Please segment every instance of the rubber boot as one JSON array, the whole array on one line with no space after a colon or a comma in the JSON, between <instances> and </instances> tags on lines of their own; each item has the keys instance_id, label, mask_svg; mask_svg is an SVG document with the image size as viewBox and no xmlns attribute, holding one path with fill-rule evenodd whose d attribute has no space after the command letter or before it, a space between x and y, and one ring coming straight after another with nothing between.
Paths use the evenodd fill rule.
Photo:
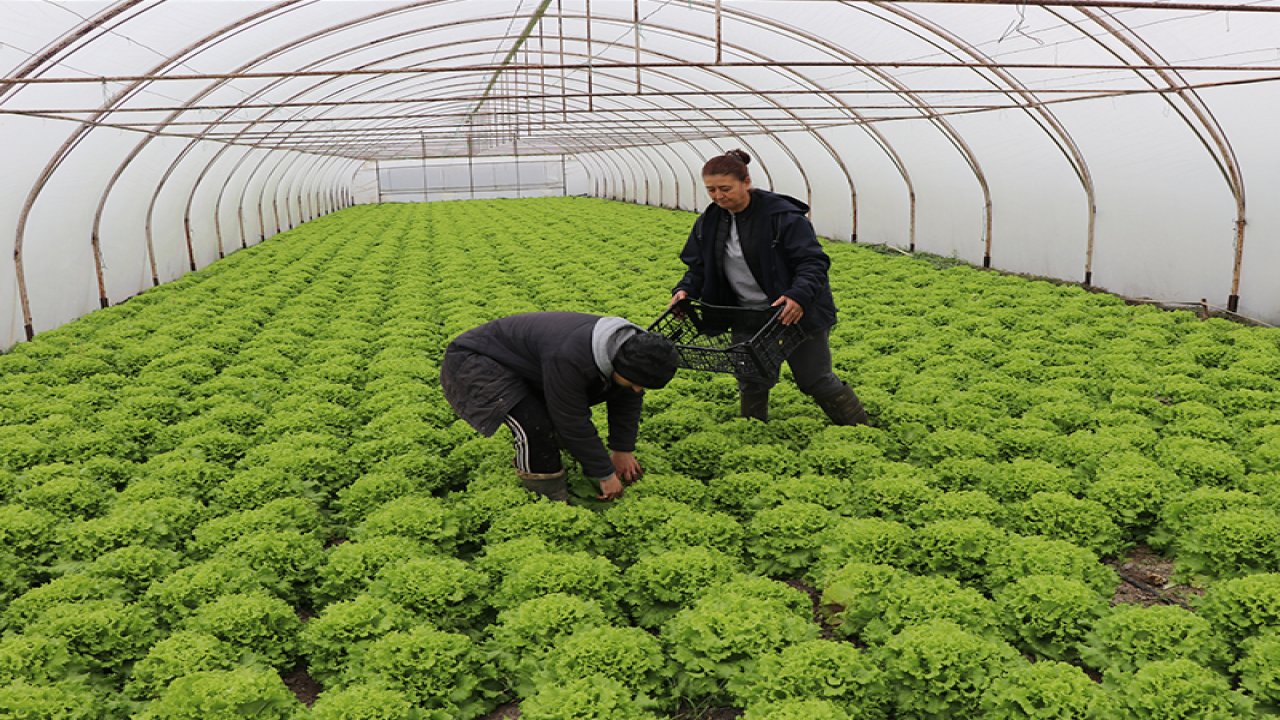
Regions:
<instances>
[{"instance_id":1,"label":"rubber boot","mask_svg":"<svg viewBox=\"0 0 1280 720\"><path fill-rule=\"evenodd\" d=\"M852 425L869 424L869 417L855 393L847 384L842 382L840 388L832 393L814 396L815 401L835 425Z\"/></svg>"},{"instance_id":2,"label":"rubber boot","mask_svg":"<svg viewBox=\"0 0 1280 720\"><path fill-rule=\"evenodd\" d=\"M554 473L527 473L516 471L524 488L529 491L555 501L568 502L568 491L565 470Z\"/></svg>"},{"instance_id":3,"label":"rubber boot","mask_svg":"<svg viewBox=\"0 0 1280 720\"><path fill-rule=\"evenodd\" d=\"M740 390L740 415L745 418L754 418L764 422L768 422L769 389L761 390Z\"/></svg>"}]
</instances>

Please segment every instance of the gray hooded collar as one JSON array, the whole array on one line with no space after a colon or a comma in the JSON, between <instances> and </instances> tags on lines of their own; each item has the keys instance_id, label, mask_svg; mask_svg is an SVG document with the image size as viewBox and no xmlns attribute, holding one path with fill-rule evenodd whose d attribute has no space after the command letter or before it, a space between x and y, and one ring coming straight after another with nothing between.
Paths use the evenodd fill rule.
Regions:
<instances>
[{"instance_id":1,"label":"gray hooded collar","mask_svg":"<svg viewBox=\"0 0 1280 720\"><path fill-rule=\"evenodd\" d=\"M592 333L592 350L593 358L597 368L606 379L611 381L613 373L613 359L621 345L634 334L642 330L638 326L620 317L607 316L599 319L594 325Z\"/></svg>"}]
</instances>

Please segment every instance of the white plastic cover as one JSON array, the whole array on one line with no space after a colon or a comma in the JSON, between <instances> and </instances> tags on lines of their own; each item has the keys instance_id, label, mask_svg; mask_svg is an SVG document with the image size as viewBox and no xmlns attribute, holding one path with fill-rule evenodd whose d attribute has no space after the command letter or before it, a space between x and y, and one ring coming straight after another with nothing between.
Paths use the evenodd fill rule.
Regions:
<instances>
[{"instance_id":1,"label":"white plastic cover","mask_svg":"<svg viewBox=\"0 0 1280 720\"><path fill-rule=\"evenodd\" d=\"M0 0L0 153L0 349L357 200L428 198L461 197L587 193L690 210L705 204L698 170L707 157L737 146L753 154L752 182L807 200L820 233L950 256L1001 269L1083 282L1130 296L1210 304L1280 324L1280 203L1280 138L1273 128L1280 103L1280 3L1065 0L1060 5L1002 0L933 2L686 0L299 0L63 2Z\"/></svg>"}]
</instances>

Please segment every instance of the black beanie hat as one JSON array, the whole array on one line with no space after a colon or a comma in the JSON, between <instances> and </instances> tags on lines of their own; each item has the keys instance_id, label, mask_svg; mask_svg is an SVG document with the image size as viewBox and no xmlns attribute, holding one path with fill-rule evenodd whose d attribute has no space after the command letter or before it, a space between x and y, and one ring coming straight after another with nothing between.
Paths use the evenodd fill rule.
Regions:
<instances>
[{"instance_id":1,"label":"black beanie hat","mask_svg":"<svg viewBox=\"0 0 1280 720\"><path fill-rule=\"evenodd\" d=\"M676 372L679 356L673 343L664 336L654 333L641 331L626 340L619 348L613 360L613 370L627 380L646 389L662 388L669 382Z\"/></svg>"}]
</instances>

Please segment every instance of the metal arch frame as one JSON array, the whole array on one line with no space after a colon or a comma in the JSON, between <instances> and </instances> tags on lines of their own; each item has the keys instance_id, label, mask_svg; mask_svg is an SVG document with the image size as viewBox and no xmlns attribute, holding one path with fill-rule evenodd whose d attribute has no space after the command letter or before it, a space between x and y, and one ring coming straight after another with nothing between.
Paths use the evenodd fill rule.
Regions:
<instances>
[{"instance_id":1,"label":"metal arch frame","mask_svg":"<svg viewBox=\"0 0 1280 720\"><path fill-rule=\"evenodd\" d=\"M263 120L259 121L245 121L247 127L240 132L247 132L249 127L252 127L259 123L270 123L275 121L269 120ZM352 86L346 86L334 92L345 92L351 90ZM307 92L312 90L324 83L318 83L301 92ZM376 76L360 82L368 82L380 79ZM385 61L387 58L381 58L378 60L373 62ZM611 111L602 111L603 114L609 114ZM428 49L435 49L436 45ZM388 118L389 121L395 118ZM415 51L421 51L421 47L419 49ZM674 168L672 168L672 172L674 173ZM342 118L334 118L338 120ZM446 86L447 88L451 86Z\"/></svg>"},{"instance_id":2,"label":"metal arch frame","mask_svg":"<svg viewBox=\"0 0 1280 720\"><path fill-rule=\"evenodd\" d=\"M397 39L410 35L431 30L437 29L437 27L443 27L441 26L433 26L427 30L417 29L408 33L400 34L393 36ZM246 126L242 129L241 133L248 131L248 129L260 123L269 123L273 121L264 119L260 120L251 122L246 122ZM306 89L308 90L301 91L293 96L296 97L319 86L323 84L328 81L319 82ZM340 29L344 29L352 24L367 21L367 19L359 19L349 23ZM321 60L313 61L316 62L322 62L326 60L332 59L334 57L341 55L341 53L331 55ZM480 19L474 20L474 22L491 22L493 18L482 18ZM273 83L254 95L260 94L276 84L281 81L277 81L277 83ZM260 215L260 225L262 225L265 233L265 219L261 218L261 212ZM341 88L338 92L348 91L354 86L346 86L348 87ZM272 51L274 52L278 52L282 50L282 48L277 48ZM225 117L233 111L229 111L224 113L223 117ZM247 154L241 157L242 161L249 156ZM449 26L455 26L460 23L450 23ZM380 58L379 61L385 61L387 58ZM421 47L415 51L416 52L421 52ZM242 200L241 206L243 209L243 195ZM375 79L380 76L373 76L373 79ZM243 187L247 190L247 184ZM278 212L276 219L278 224ZM416 7L412 9L420 9ZM261 162L260 160L259 166L261 166ZM404 8L397 8L398 10ZM433 47L429 49L434 49L434 45ZM180 160L181 156L177 159ZM220 151L219 155L222 153ZM260 208L261 211L261 205ZM243 236L243 230L242 233Z\"/></svg>"},{"instance_id":3,"label":"metal arch frame","mask_svg":"<svg viewBox=\"0 0 1280 720\"><path fill-rule=\"evenodd\" d=\"M914 91L904 85L896 78L879 68L869 65L860 57L823 39L791 29L796 35L802 35L820 47L828 49L833 56L856 60L855 68L894 91L898 95L910 101L923 118L931 122L961 154L972 171L984 196L984 246L990 248L992 229L992 200L985 174L976 156L963 137L945 118L935 112L931 104L921 100ZM915 207L914 189L910 192L912 212L912 244L914 247ZM881 137L885 142L878 144L887 149L891 144ZM904 173L906 166L895 163ZM762 20L776 25L773 20ZM898 160L895 150L893 157Z\"/></svg>"},{"instance_id":4,"label":"metal arch frame","mask_svg":"<svg viewBox=\"0 0 1280 720\"><path fill-rule=\"evenodd\" d=\"M310 33L283 45L278 46L241 65L237 70L246 69L286 51L294 49L312 41L349 28L402 13L413 12L425 6L460 1L456 0L420 0L412 5L394 7ZM149 246L152 242L153 217L158 198L164 186L183 160L196 147L196 141L192 141L170 160L170 164L158 182L147 210L145 232ZM250 173L242 187L239 207L242 245L247 244L243 218L245 193L263 163L260 161L254 171ZM266 236L266 224L263 209L268 182L275 171L274 167L268 171L260 192L258 210L261 239ZM227 84L228 80L221 80L210 85L188 102L186 107L172 112L169 119L173 119L192 107L198 100ZM205 167L198 176L192 187L193 196L211 164L221 157L223 147ZM191 270L195 269L194 249L189 231L186 240ZM280 226L278 206L273 197L273 211L278 233ZM225 186L220 188L214 211L220 208ZM234 175L240 165L250 154L245 153L229 175ZM184 227L190 207L190 195L184 214ZM287 161L287 156L277 158L277 166ZM235 110L227 110L219 120L226 117ZM282 83L284 79L279 79L267 87ZM223 243L219 236L216 240L220 248ZM258 95L265 91L261 90L250 97ZM274 157L271 152L263 157Z\"/></svg>"},{"instance_id":5,"label":"metal arch frame","mask_svg":"<svg viewBox=\"0 0 1280 720\"><path fill-rule=\"evenodd\" d=\"M41 75L49 63L56 63L55 58L97 30L109 31L108 26L120 16L140 5L147 0L122 0L106 8L95 17L81 23L33 58L15 73L15 77L24 78ZM13 254L15 277L23 318L24 332L28 341L34 337L33 319L27 287L23 257L25 227L35 196L30 192L27 200L20 212ZM14 85L11 89L0 91L0 101L16 95L21 89L22 85ZM41 177L33 186L33 191L43 187L52 170L47 167ZM158 4L140 8L138 15L158 6Z\"/></svg>"},{"instance_id":6,"label":"metal arch frame","mask_svg":"<svg viewBox=\"0 0 1280 720\"><path fill-rule=\"evenodd\" d=\"M269 18L278 11L285 12L304 7L312 3L298 4L300 0L285 0L258 12L244 17L188 46L159 66L153 73L182 62L256 25L259 21ZM154 136L148 135L141 140L120 163L104 187L95 212L91 235L99 279L100 303L105 307L109 302L102 273L102 259L100 247L101 223L107 203L116 184L131 164L151 142ZM97 117L103 117L110 114L114 108L142 90L148 83L144 81L137 81L98 111ZM152 236L149 230L149 217L148 230L145 237L148 262L150 267L153 284L159 284ZM183 111L175 110L170 114L170 118L176 117ZM160 123L154 130L162 130L168 124ZM67 148L66 156L70 155L71 148ZM65 156L57 160L59 166ZM87 128L82 128L82 132L87 133ZM163 182L157 185L157 192Z\"/></svg>"},{"instance_id":7,"label":"metal arch frame","mask_svg":"<svg viewBox=\"0 0 1280 720\"><path fill-rule=\"evenodd\" d=\"M490 22L490 18L483 18L485 19L475 20L475 22ZM320 83L316 83L316 86L312 86L311 88L308 88L308 90L314 90L314 88L322 84ZM259 120L263 123L268 123L273 122L273 120ZM345 87L341 89L346 92L351 86ZM694 106L690 106L690 109L698 110L698 108L694 108ZM667 73L658 73L664 75L662 76L667 76ZM681 78L672 78L677 80L679 82ZM252 122L248 127L252 127L252 124L257 124ZM675 169L672 168L672 173L675 173ZM388 123L389 121L395 118L389 118ZM416 33L421 31L412 31ZM695 86L689 83L690 86ZM384 58L380 60L386 60ZM669 111L668 109L663 111ZM435 28L430 28L433 29ZM669 59L669 54L668 57ZM243 128L246 129L248 128Z\"/></svg>"},{"instance_id":8,"label":"metal arch frame","mask_svg":"<svg viewBox=\"0 0 1280 720\"><path fill-rule=\"evenodd\" d=\"M96 16L82 22L49 45L40 52L28 59L27 63L4 80L20 79L41 75L45 69L60 54L94 31L109 23L125 12L145 2L160 2L164 0L117 0L117 2L105 8ZM9 88L0 90L0 100L4 100L20 91L23 85L13 83ZM140 13L150 10L153 6L140 9Z\"/></svg>"},{"instance_id":9,"label":"metal arch frame","mask_svg":"<svg viewBox=\"0 0 1280 720\"><path fill-rule=\"evenodd\" d=\"M1246 223L1245 213L1246 203L1243 175L1240 170L1234 149L1217 119L1195 90L1189 89L1176 70L1155 69L1154 73L1167 85L1170 92L1157 93L1183 120L1208 152L1218 167L1235 201L1236 212L1231 289L1227 304L1230 311L1234 312L1238 309L1239 291ZM1086 7L1078 11L1105 30L1150 65L1150 58L1161 54L1106 10L1098 12ZM1168 95L1175 93L1186 104L1188 109L1203 126L1203 132ZM1140 70L1132 71L1155 89L1155 84ZM1120 25L1128 35L1110 26L1108 20ZM1108 52L1120 58L1112 49L1098 43ZM1180 83L1172 82L1169 75L1176 76ZM1089 258L1091 276L1092 262L1092 245ZM1138 41L1147 47L1143 49L1137 46ZM1092 35L1084 34L1098 42Z\"/></svg>"},{"instance_id":10,"label":"metal arch frame","mask_svg":"<svg viewBox=\"0 0 1280 720\"><path fill-rule=\"evenodd\" d=\"M49 180L62 164L96 126L85 122L77 126L49 160L30 190L19 216L15 240L15 266L23 308L25 328L28 340L35 336L29 300L26 293L25 269L21 261L25 244L27 223L34 207ZM104 308L108 304L98 230L100 215L104 203L100 203L95 219L91 241L99 290L99 304ZM94 120L100 119L110 114L112 108L135 94L146 85L147 81L139 81L120 91L98 110ZM260 17L280 9L284 10L302 0L287 0L242 20L239 24L251 22ZM181 55L170 55L151 72L156 72L183 62ZM189 45L188 49L202 45L205 41ZM153 250L149 245L147 254L153 258ZM113 184L117 178L112 178L108 187ZM105 203L106 191L101 197ZM149 137L142 142L149 142Z\"/></svg>"},{"instance_id":11,"label":"metal arch frame","mask_svg":"<svg viewBox=\"0 0 1280 720\"><path fill-rule=\"evenodd\" d=\"M1243 250L1244 230L1244 203L1245 197L1244 193L1243 178L1235 158L1234 150L1207 105L1195 94L1194 89L1188 88L1185 84L1178 86L1169 79L1160 73L1163 80L1169 85L1168 92L1160 92L1156 94L1168 94L1176 92L1188 107L1182 108L1171 98L1166 98L1167 101L1191 128L1193 132L1210 153L1215 162L1218 166L1234 196L1237 206L1236 268L1233 280L1232 295L1235 300L1238 287L1240 264L1240 258ZM262 188L262 195L266 192L266 185L272 174L283 165L284 171L275 186L277 198L279 189L285 182L291 183L290 187L299 182L298 177L304 177L309 178L313 177L310 173L306 173L299 167L297 171L300 175L291 175L295 165L304 164L302 159L295 155L286 157L280 157L273 169L269 172ZM1108 28L1109 32L1121 42L1128 46L1130 50L1137 54L1142 55L1149 53L1158 54L1156 50L1148 45L1146 51L1140 48L1134 43L1144 43L1140 36L1127 28L1123 28L1135 37L1127 39L1122 32L1113 28ZM1144 74L1141 67L1135 67L1130 70L1154 88L1158 89L1153 79ZM988 202L988 231L987 236L988 258L990 245L990 199L989 190L986 190ZM1082 14L1092 19L1100 25L1106 27L1105 22L1086 10L1081 10ZM937 122L942 119L933 114L933 107L926 102L925 106L931 113L925 116L932 121ZM1092 217L1096 211L1091 207L1090 241L1089 262L1092 262ZM781 147L785 149L795 162L794 154L790 153L788 146L780 139L773 137L774 141ZM305 161L313 165L323 165L326 161L316 157L311 157ZM1195 122L1186 115L1187 110L1204 126L1197 129ZM120 3L128 7L133 7L140 4L141 0L135 0L130 3ZM628 146L628 152L641 152L635 148L645 147L642 145ZM820 89L814 91L815 95L830 94L830 90ZM809 129L808 131L812 137L822 138L817 130ZM28 338L31 334L29 308L26 307L28 324ZM617 152L617 148L610 150L596 151L603 155ZM303 215L302 198L298 197L299 215ZM291 213L288 204L293 198L291 196L286 198L286 214ZM280 150L268 151L268 157L275 157ZM646 187L645 196L647 201L650 195L647 185L648 178L646 176ZM1004 93L1026 91L1025 86L1019 90L1005 90ZM998 72L1001 68L997 65L993 65L990 69L994 72ZM1046 103L1034 103L1035 108L1042 109ZM910 93L899 92L902 96L915 99ZM661 147L670 147L673 143L682 141L669 141ZM650 158L649 163L655 171L660 172ZM956 44L957 48L973 48L964 44ZM157 185L156 196L160 193L163 183ZM209 163L201 173L207 172L213 163ZM1077 173L1082 168L1087 171L1087 166L1081 165L1077 167ZM250 180L246 180L246 187L251 180L255 173L250 173ZM170 56L169 61L176 62L176 56ZM330 157L329 162L337 163L341 162ZM252 149L246 152L245 157L253 154ZM1107 48L1119 58L1119 53ZM1062 128L1065 137L1069 139L1069 135L1065 133L1065 128ZM1082 5L1084 3L1072 3L1071 6ZM69 46L73 43L69 40L64 47ZM1168 71L1176 75L1177 71L1175 69ZM680 185L677 181L677 199ZM1215 153L1213 145L1217 145L1217 153ZM306 152L299 150L294 152L300 154ZM674 113L678 111L663 109L669 112ZM87 34L90 30L85 30L81 35ZM913 199L913 222L914 220L914 197ZM1023 108L1029 113L1032 108ZM1093 37L1087 33L1082 33L1087 37ZM610 19L601 18L601 20L614 21ZM1098 38L1092 38L1097 41L1102 44ZM290 151L284 150L285 156ZM217 213L217 206L215 206L215 216ZM280 219L277 210L277 221ZM1098 8L1104 6L1097 3ZM143 8L143 12L151 8ZM637 74L641 68L637 66ZM16 249L15 256L20 253ZM838 162L839 155L835 153ZM221 249L221 239L218 245ZM563 34L560 39L563 43ZM1059 144L1060 149L1066 152ZM873 4L880 6L879 2ZM1124 23L1119 23L1122 28ZM109 10L118 6L112 6ZM1091 268L1085 272L1091 272ZM189 212L190 204L187 205ZM802 176L804 170L801 168ZM687 139L682 142L689 142ZM78 30L83 29L83 25ZM815 83L814 87L819 87ZM623 184L625 189L625 180ZM661 185L659 190L661 194ZM1049 132L1048 128L1044 129ZM637 53L639 49L637 45Z\"/></svg>"},{"instance_id":12,"label":"metal arch frame","mask_svg":"<svg viewBox=\"0 0 1280 720\"><path fill-rule=\"evenodd\" d=\"M808 183L807 176L804 175L804 172L797 159L786 144L774 137L774 141L778 143L780 147L784 150L801 171L801 175L805 177L806 186L808 189ZM477 20L465 21L468 22L490 22L492 18L482 18ZM600 18L600 21L605 22L620 22L612 18ZM772 137L773 133L764 128L763 133ZM786 110L785 106L774 102L775 106L781 109ZM803 119L793 115L799 123L804 124ZM746 85L739 83L734 83L745 89L749 89ZM697 39L703 39L702 36L695 34L690 34ZM348 27L358 21L354 21L347 23ZM838 163L839 161L838 155L833 153L833 157L836 157ZM690 86L697 87L696 85L690 82ZM261 122L272 122L269 120L264 120ZM665 57L674 57L669 55ZM810 130L811 134L813 132L811 128ZM461 23L453 23L455 25ZM763 161L761 161L762 165L763 168ZM414 9L418 9L416 6Z\"/></svg>"},{"instance_id":13,"label":"metal arch frame","mask_svg":"<svg viewBox=\"0 0 1280 720\"><path fill-rule=\"evenodd\" d=\"M1085 193L1087 204L1087 247L1092 247L1096 224L1096 189L1087 161L1071 134L1051 110L1038 102L1036 95L1011 73L993 61L990 57L953 35L947 30L915 13L892 4L875 1L873 6L894 14L946 40L957 52L987 66L989 70L1007 84L1009 88L1001 88L997 83L977 72L1002 94L1013 99L1015 94L1034 104L1022 109L1046 133L1071 165ZM902 28L954 57L959 57L955 53L907 28ZM989 238L984 258L984 266L990 267L991 247ZM1089 285L1090 277L1086 272L1084 284ZM1038 120L1033 111L1038 112L1042 117ZM914 252L914 243L910 249Z\"/></svg>"}]
</instances>

